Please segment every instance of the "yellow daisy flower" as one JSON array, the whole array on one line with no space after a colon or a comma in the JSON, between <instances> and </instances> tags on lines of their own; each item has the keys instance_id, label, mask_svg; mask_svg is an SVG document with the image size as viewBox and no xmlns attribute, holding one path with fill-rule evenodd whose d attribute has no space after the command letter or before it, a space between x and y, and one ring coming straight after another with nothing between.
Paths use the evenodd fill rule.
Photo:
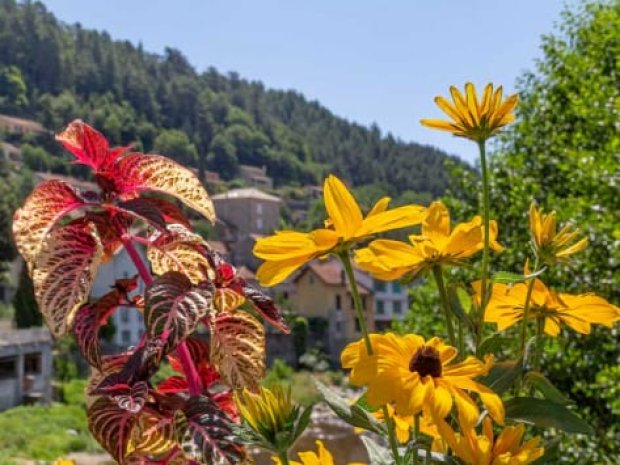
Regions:
<instances>
[{"instance_id":1,"label":"yellow daisy flower","mask_svg":"<svg viewBox=\"0 0 620 465\"><path fill-rule=\"evenodd\" d=\"M323 192L325 207L329 217L326 223L326 227L307 233L291 231L280 231L271 236L258 239L253 251L255 256L265 261L257 270L257 276L262 286L273 286L283 281L291 274L312 259L326 255L336 249L364 239L375 234L421 223L426 208L420 206L410 205L387 210L389 198L385 197L379 200L364 218L357 202L341 180L331 174L325 181Z\"/></svg>"},{"instance_id":2,"label":"yellow daisy flower","mask_svg":"<svg viewBox=\"0 0 620 465\"><path fill-rule=\"evenodd\" d=\"M254 393L246 389L235 392L234 396L237 407L242 417L253 430L260 435L269 443L275 446L279 436L290 431L297 416L298 408L292 401L290 387L286 391L278 384L269 389L264 387L259 388L258 393Z\"/></svg>"},{"instance_id":3,"label":"yellow daisy flower","mask_svg":"<svg viewBox=\"0 0 620 465\"><path fill-rule=\"evenodd\" d=\"M536 437L524 443L522 441L525 429L523 424L505 427L496 439L494 436L492 424L489 418L485 418L483 422L483 434L479 436L471 425L462 425L463 434L455 433L447 423L441 419L437 424L440 433L455 455L468 465L525 465L533 462L543 456L544 448L540 445L541 437Z\"/></svg>"},{"instance_id":4,"label":"yellow daisy flower","mask_svg":"<svg viewBox=\"0 0 620 465\"><path fill-rule=\"evenodd\" d=\"M486 86L482 97L479 101L473 83L466 83L464 96L456 87L451 86L450 91L452 98L452 103L443 97L439 96L435 98L435 102L443 112L449 116L450 121L435 119L422 119L420 124L432 128L447 131L457 136L465 137L477 142L483 142L515 119L513 111L518 101L516 93L502 101L503 91L500 85L494 93L491 82Z\"/></svg>"},{"instance_id":5,"label":"yellow daisy flower","mask_svg":"<svg viewBox=\"0 0 620 465\"><path fill-rule=\"evenodd\" d=\"M298 454L301 462L290 460L289 465L334 465L333 455L326 449L322 441L318 440L316 442L318 453L312 452L301 452ZM277 457L273 457L273 460L276 465L282 465L282 461ZM352 462L347 465L365 465L364 463Z\"/></svg>"},{"instance_id":6,"label":"yellow daisy flower","mask_svg":"<svg viewBox=\"0 0 620 465\"><path fill-rule=\"evenodd\" d=\"M409 235L410 245L399 241L384 239L373 240L366 248L355 251L355 260L359 267L380 279L387 280L399 279L406 274L411 274L413 278L435 264L455 265L482 250L484 246L484 236L482 220L478 215L468 222L459 224L451 230L450 217L447 207L439 200L430 205L421 226L422 235ZM490 244L492 249L496 251L504 250L496 240L497 236L497 224L494 220L490 222Z\"/></svg>"},{"instance_id":7,"label":"yellow daisy flower","mask_svg":"<svg viewBox=\"0 0 620 465\"><path fill-rule=\"evenodd\" d=\"M504 410L502 401L491 389L475 381L474 377L487 375L494 361L493 356L487 356L484 363L471 355L459 363L451 363L458 353L456 349L443 343L438 337L426 341L420 336L412 334L402 336L387 332L387 334L370 334L374 355L368 355L362 340L346 345L341 355L342 367L351 370L350 383L357 386L367 385L367 403L374 407L392 404L399 415L414 415L421 412L430 417L445 418L451 411L454 403L460 415L470 424L478 420L480 412L477 405L467 391L476 392L492 417L499 423L504 422Z\"/></svg>"},{"instance_id":8,"label":"yellow daisy flower","mask_svg":"<svg viewBox=\"0 0 620 465\"><path fill-rule=\"evenodd\" d=\"M580 238L582 232L578 229L574 229L569 225L565 225L558 233L557 228L557 223L555 211L545 215L541 209L537 209L535 203L531 202L529 213L530 219L530 229L537 255L544 263L551 264L558 262L567 262L570 256L585 249L588 244L588 239L584 237Z\"/></svg>"},{"instance_id":9,"label":"yellow daisy flower","mask_svg":"<svg viewBox=\"0 0 620 465\"><path fill-rule=\"evenodd\" d=\"M610 327L616 322L620 320L620 309L600 297L593 294L587 294L575 295L555 292L547 287L541 280L536 279L533 286L528 317L533 319L544 318L544 332L551 336L557 336L560 331L560 325L564 324L576 331L583 334L589 334L591 330L591 324L600 324ZM504 284L495 284L492 289L492 294L486 310L485 317L486 322L495 323L500 331L509 327L523 319L528 284L524 283L519 283L511 286ZM480 281L472 283L475 299L480 301Z\"/></svg>"}]
</instances>

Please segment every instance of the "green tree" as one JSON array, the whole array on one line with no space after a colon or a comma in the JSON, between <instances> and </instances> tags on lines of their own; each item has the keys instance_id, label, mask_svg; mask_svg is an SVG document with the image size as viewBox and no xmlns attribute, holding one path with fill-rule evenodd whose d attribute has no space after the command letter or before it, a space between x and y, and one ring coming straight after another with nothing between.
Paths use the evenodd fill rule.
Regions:
<instances>
[{"instance_id":1,"label":"green tree","mask_svg":"<svg viewBox=\"0 0 620 465\"><path fill-rule=\"evenodd\" d=\"M25 109L28 104L27 87L23 76L20 69L16 66L0 66L0 106L6 111L19 114Z\"/></svg>"},{"instance_id":2,"label":"green tree","mask_svg":"<svg viewBox=\"0 0 620 465\"><path fill-rule=\"evenodd\" d=\"M153 145L153 152L160 153L170 157L183 164L194 166L197 164L198 156L196 148L184 131L173 129L161 131L155 139Z\"/></svg>"},{"instance_id":3,"label":"green tree","mask_svg":"<svg viewBox=\"0 0 620 465\"><path fill-rule=\"evenodd\" d=\"M38 309L34 294L33 284L31 279L28 274L25 263L21 270L18 286L15 294L13 298L13 304L15 311L14 316L17 328L25 328L42 325L42 316Z\"/></svg>"},{"instance_id":4,"label":"green tree","mask_svg":"<svg viewBox=\"0 0 620 465\"><path fill-rule=\"evenodd\" d=\"M496 269L521 271L526 256L529 236L527 211L531 201L535 200L548 211L556 210L560 222L570 221L581 228L590 241L590 246L571 261L571 266L547 271L542 279L567 291L579 292L594 291L617 305L620 301L620 247L620 200L618 186L620 159L620 133L617 128L620 115L620 73L617 66L620 53L620 1L612 0L587 3L565 12L558 33L543 38L543 59L538 62L536 70L525 74L519 84L520 101L517 111L518 121L507 133L491 160L493 217L498 219L500 241L508 246L508 250L496 258ZM558 450L563 463L613 463L620 454L620 415L613 411L595 381L618 365L617 334L602 327L587 337L568 331L564 335L565 344L555 346L555 351L543 363L548 375L563 392L568 392L596 429L596 437L565 437ZM454 171L452 193L458 200L452 202L460 217L467 218L476 212L477 178L457 167Z\"/></svg>"}]
</instances>

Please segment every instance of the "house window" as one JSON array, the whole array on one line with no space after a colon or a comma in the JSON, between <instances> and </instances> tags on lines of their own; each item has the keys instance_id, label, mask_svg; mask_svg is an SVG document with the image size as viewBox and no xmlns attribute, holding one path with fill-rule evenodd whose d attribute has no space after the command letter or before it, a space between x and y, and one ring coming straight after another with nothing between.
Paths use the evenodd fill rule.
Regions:
<instances>
[{"instance_id":1,"label":"house window","mask_svg":"<svg viewBox=\"0 0 620 465\"><path fill-rule=\"evenodd\" d=\"M259 216L260 215L263 213L263 205L261 203L257 203L256 206L256 212Z\"/></svg>"},{"instance_id":2,"label":"house window","mask_svg":"<svg viewBox=\"0 0 620 465\"><path fill-rule=\"evenodd\" d=\"M336 294L335 299L335 306L336 310L341 310L341 296L340 294Z\"/></svg>"},{"instance_id":3,"label":"house window","mask_svg":"<svg viewBox=\"0 0 620 465\"><path fill-rule=\"evenodd\" d=\"M401 285L400 281L393 281L392 284L392 291L397 294L401 293Z\"/></svg>"},{"instance_id":4,"label":"house window","mask_svg":"<svg viewBox=\"0 0 620 465\"><path fill-rule=\"evenodd\" d=\"M17 365L16 361L16 357L2 357L0 360L0 379L15 378L16 376L16 369Z\"/></svg>"},{"instance_id":5,"label":"house window","mask_svg":"<svg viewBox=\"0 0 620 465\"><path fill-rule=\"evenodd\" d=\"M386 283L382 281L378 280L374 280L374 290L380 292L385 292L386 288Z\"/></svg>"},{"instance_id":6,"label":"house window","mask_svg":"<svg viewBox=\"0 0 620 465\"><path fill-rule=\"evenodd\" d=\"M385 312L384 303L385 302L381 300L377 300L376 305L377 303L376 313L380 315L383 315Z\"/></svg>"},{"instance_id":7,"label":"house window","mask_svg":"<svg viewBox=\"0 0 620 465\"><path fill-rule=\"evenodd\" d=\"M263 219L259 217L259 218L256 219L256 223L257 229L262 230L263 228Z\"/></svg>"},{"instance_id":8,"label":"house window","mask_svg":"<svg viewBox=\"0 0 620 465\"><path fill-rule=\"evenodd\" d=\"M399 301L394 301L393 304L393 313L396 314L402 314L402 303Z\"/></svg>"},{"instance_id":9,"label":"house window","mask_svg":"<svg viewBox=\"0 0 620 465\"><path fill-rule=\"evenodd\" d=\"M121 333L121 339L123 344L129 344L131 340L131 332L128 330L123 330Z\"/></svg>"},{"instance_id":10,"label":"house window","mask_svg":"<svg viewBox=\"0 0 620 465\"><path fill-rule=\"evenodd\" d=\"M33 353L31 354L26 354L24 358L24 372L27 374L41 374L41 353Z\"/></svg>"},{"instance_id":11,"label":"house window","mask_svg":"<svg viewBox=\"0 0 620 465\"><path fill-rule=\"evenodd\" d=\"M129 322L130 317L129 316L129 309L123 308L125 309L121 309L120 312L121 321L125 323Z\"/></svg>"},{"instance_id":12,"label":"house window","mask_svg":"<svg viewBox=\"0 0 620 465\"><path fill-rule=\"evenodd\" d=\"M335 324L335 330L336 334L340 335L342 331L342 323L340 321L336 321Z\"/></svg>"}]
</instances>

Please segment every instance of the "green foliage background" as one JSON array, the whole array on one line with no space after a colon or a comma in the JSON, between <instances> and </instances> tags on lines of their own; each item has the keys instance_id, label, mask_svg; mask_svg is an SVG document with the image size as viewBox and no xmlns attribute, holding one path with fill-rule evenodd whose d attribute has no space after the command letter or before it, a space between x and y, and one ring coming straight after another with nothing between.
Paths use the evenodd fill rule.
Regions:
<instances>
[{"instance_id":1,"label":"green foliage background","mask_svg":"<svg viewBox=\"0 0 620 465\"><path fill-rule=\"evenodd\" d=\"M579 227L590 240L589 249L573 257L570 266L559 266L545 272L542 279L562 292L596 292L616 305L620 303L620 86L620 1L612 0L583 3L565 11L557 32L542 39L543 58L537 63L534 71L526 73L519 81L520 102L517 109L518 120L502 137L495 147L490 166L492 217L498 220L501 243L508 247L504 253L494 256L493 270L521 272L526 258L530 256L528 210L530 202L535 199L546 211L557 210L559 223L570 222ZM569 394L577 412L591 423L597 433L591 436L564 435L557 449L549 453L545 463L578 464L616 464L620 455L620 420L617 387L620 381L617 325L614 329L596 328L591 335L580 335L566 329L559 339L547 342L547 350L542 364L544 372L562 392ZM452 181L447 200L456 219L467 220L478 213L480 186L477 174L452 166ZM418 318L432 305L432 287L426 284L414 290L413 307L407 321L396 329L418 328L424 335L437 326L437 321ZM457 272L452 280L466 282L467 272ZM547 432L550 438L558 432Z\"/></svg>"}]
</instances>

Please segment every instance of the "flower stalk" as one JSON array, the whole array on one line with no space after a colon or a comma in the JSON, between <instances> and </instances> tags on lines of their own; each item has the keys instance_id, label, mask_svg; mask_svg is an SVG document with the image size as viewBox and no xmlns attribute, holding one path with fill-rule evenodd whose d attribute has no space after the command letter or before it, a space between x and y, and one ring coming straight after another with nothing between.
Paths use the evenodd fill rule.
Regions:
<instances>
[{"instance_id":1,"label":"flower stalk","mask_svg":"<svg viewBox=\"0 0 620 465\"><path fill-rule=\"evenodd\" d=\"M527 336L527 326L531 304L531 298L536 278L529 279L528 285L524 307L524 313L522 322L520 344L520 352L524 354L526 342ZM533 273L537 273L539 266L539 258L536 256Z\"/></svg>"},{"instance_id":2,"label":"flower stalk","mask_svg":"<svg viewBox=\"0 0 620 465\"><path fill-rule=\"evenodd\" d=\"M337 254L343 265L351 290L354 306L367 353L369 356L373 354L372 344L370 338L360 295L353 269L349 251L350 250L346 249ZM401 460L398 450L398 446L393 428L392 420L389 414L387 406L383 405L382 409L387 429L388 439L394 460L396 465L401 465Z\"/></svg>"},{"instance_id":3,"label":"flower stalk","mask_svg":"<svg viewBox=\"0 0 620 465\"><path fill-rule=\"evenodd\" d=\"M487 283L489 271L490 235L490 218L489 179L486 155L486 141L483 139L478 142L480 157L482 180L482 185L483 189L482 198L483 222L484 237L483 240L483 252L481 270L481 303L479 324L477 325L476 344L476 350L483 338L482 337L486 306L488 300L487 295L488 290Z\"/></svg>"},{"instance_id":4,"label":"flower stalk","mask_svg":"<svg viewBox=\"0 0 620 465\"><path fill-rule=\"evenodd\" d=\"M457 347L457 342L450 312L451 312L448 298L443 276L443 272L440 265L435 265L433 268L433 273L438 289L446 324L446 328L450 342L453 347Z\"/></svg>"}]
</instances>

